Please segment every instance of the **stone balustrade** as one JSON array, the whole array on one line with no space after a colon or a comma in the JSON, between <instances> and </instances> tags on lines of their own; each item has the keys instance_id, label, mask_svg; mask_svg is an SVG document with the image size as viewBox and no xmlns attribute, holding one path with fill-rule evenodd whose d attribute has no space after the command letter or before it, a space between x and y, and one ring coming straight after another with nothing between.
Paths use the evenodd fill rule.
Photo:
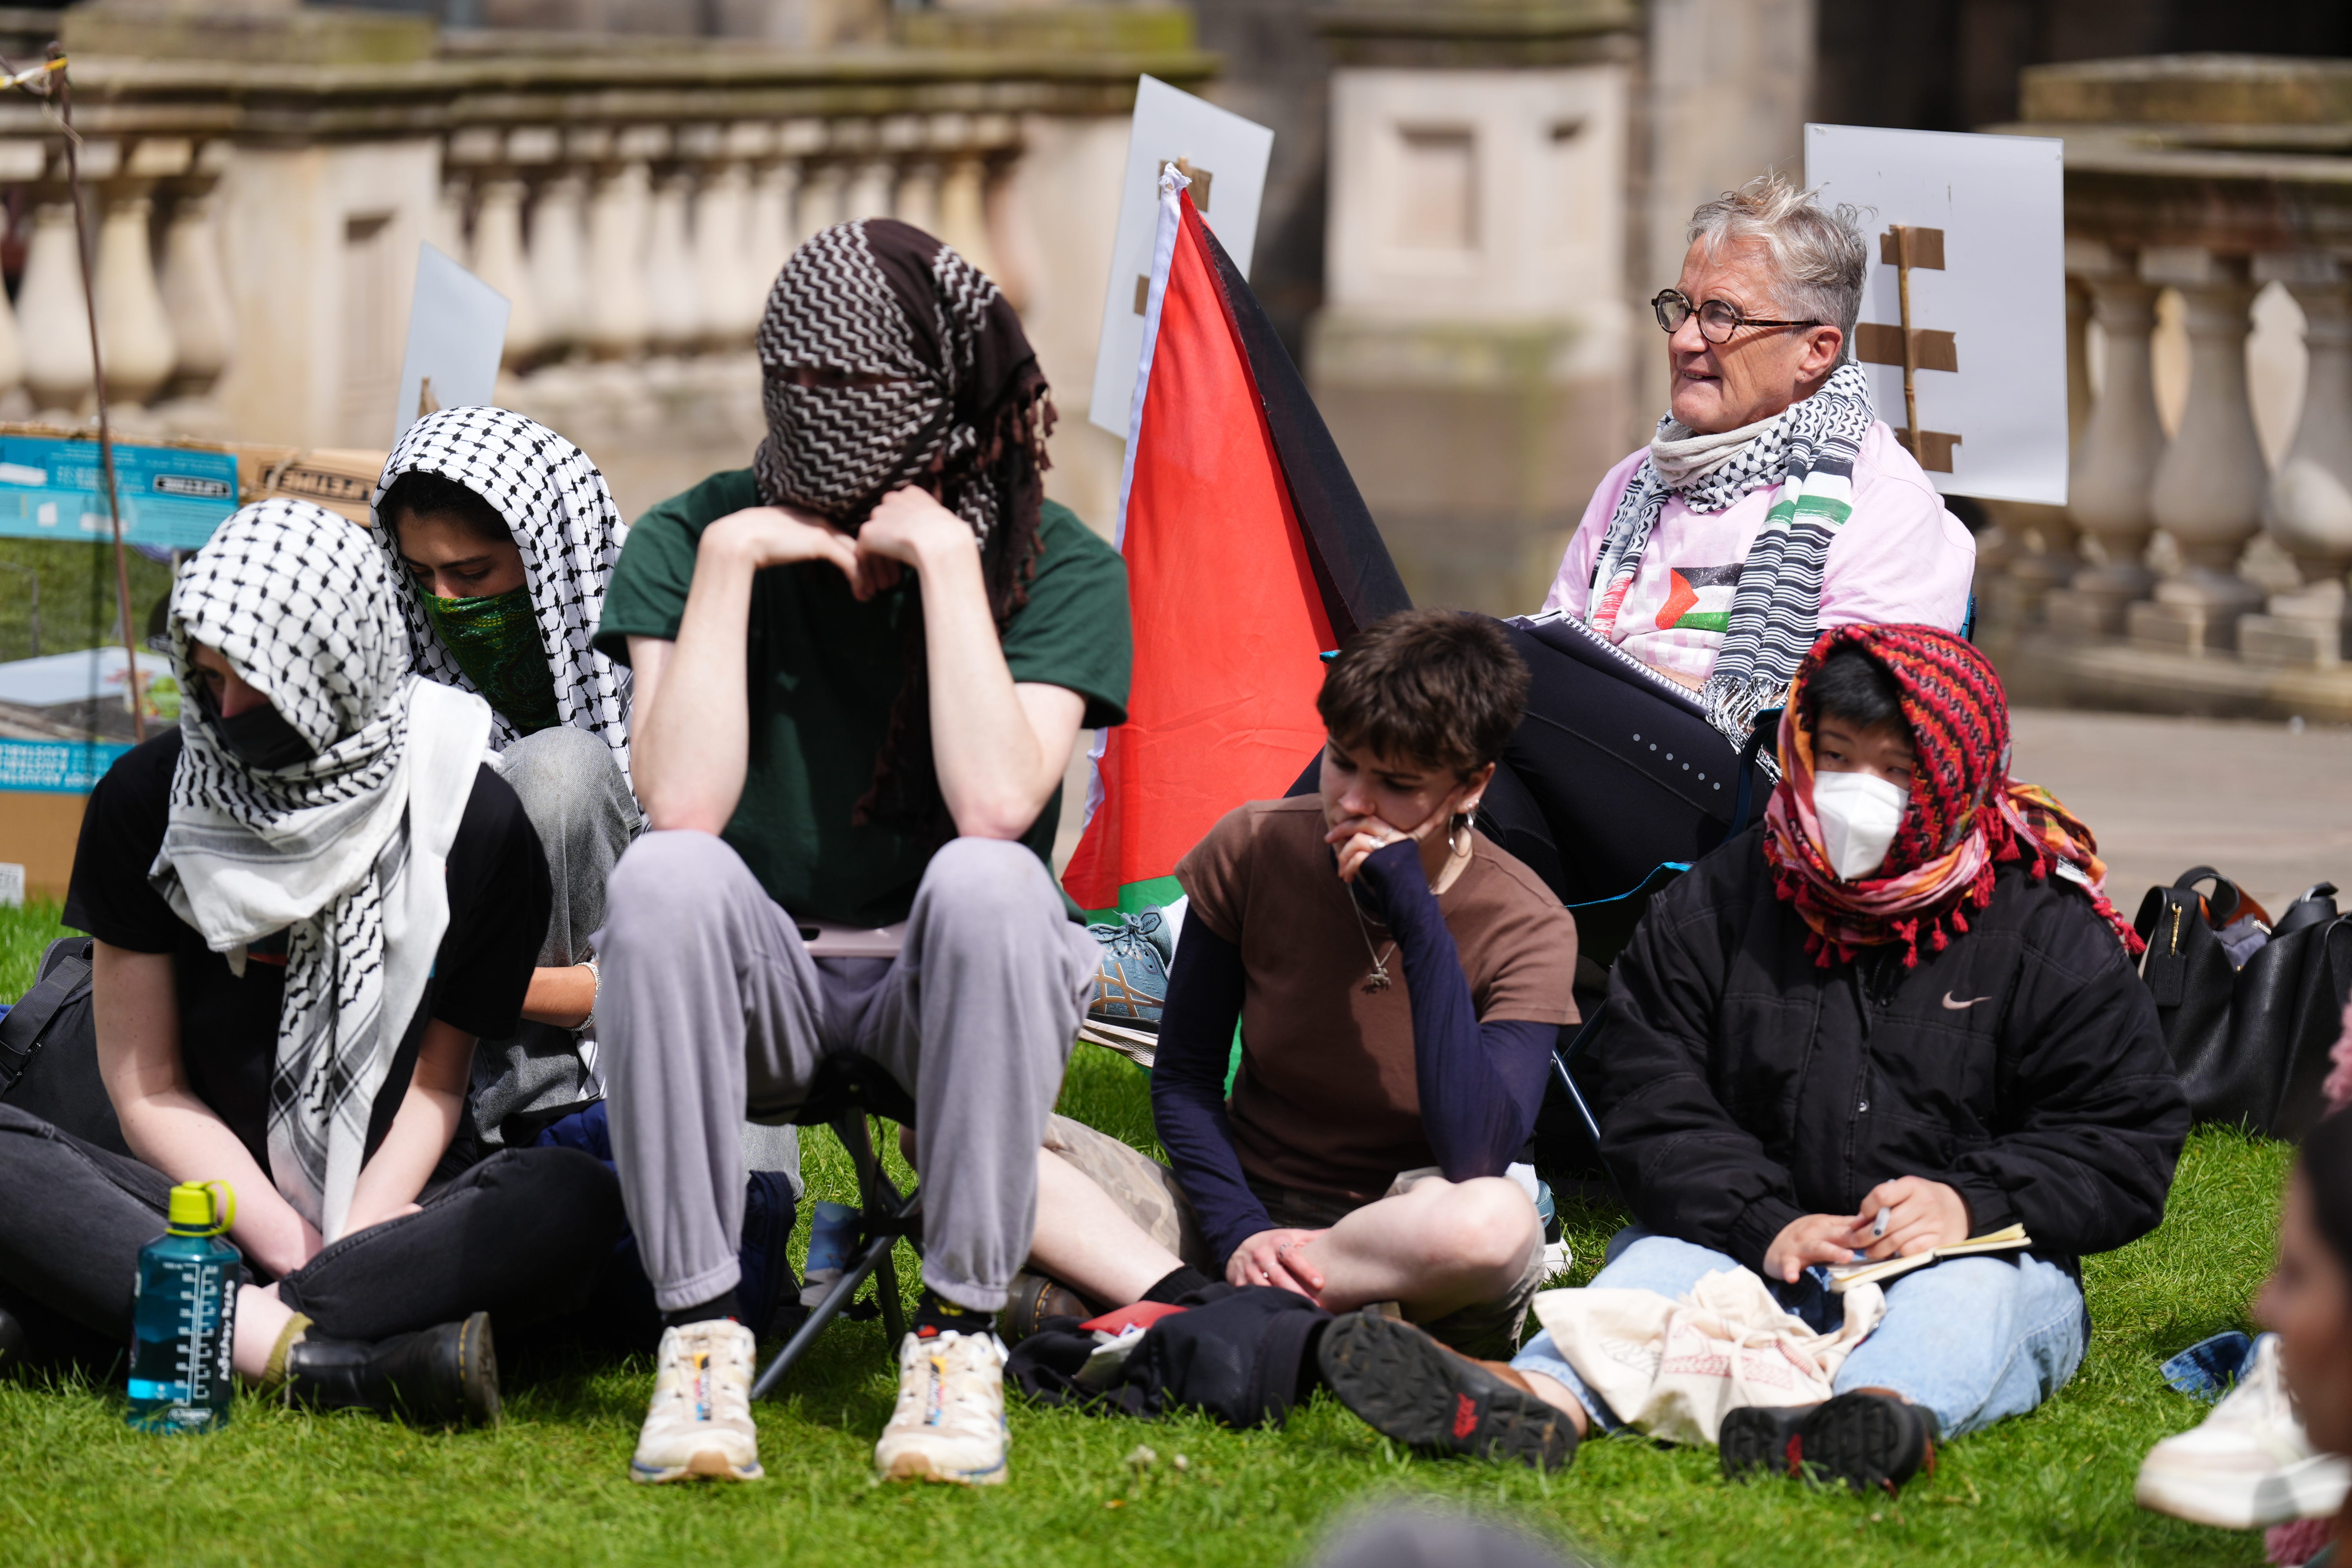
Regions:
<instances>
[{"instance_id":1,"label":"stone balustrade","mask_svg":"<svg viewBox=\"0 0 2352 1568\"><path fill-rule=\"evenodd\" d=\"M2096 389L2074 445L2068 507L2029 524L2037 549L1989 552L1988 636L2034 695L2214 710L2275 710L2352 719L2352 616L2347 616L2345 574L2352 564L2352 62L2204 56L2039 67L2024 72L2021 132L2066 140L2066 266L2096 331ZM2247 353L2257 294L2276 284L2300 307L2307 375L2292 437L2273 470L2258 437ZM2188 380L2175 428L2166 432L2155 369L2160 298L2175 297ZM2085 333L2071 348L2078 378L2090 353ZM2285 591L2286 561L2302 585Z\"/></svg>"},{"instance_id":2,"label":"stone balustrade","mask_svg":"<svg viewBox=\"0 0 2352 1568\"><path fill-rule=\"evenodd\" d=\"M1083 407L1126 129L1139 72L1193 85L1213 63L1191 45L1189 16L1137 6L1092 50L949 46L812 54L739 43L553 47L477 35L441 39L425 58L353 64L269 64L88 53L68 32L84 178L96 233L96 295L108 392L128 428L321 447L382 447L388 441L418 241L436 243L512 301L500 397L581 438L685 427L697 441L737 445L760 419L751 343L774 273L794 244L837 220L891 215L935 232L994 277L1032 323L1066 409ZM0 303L0 408L52 418L85 416L90 403L89 342L60 137L40 105L0 100L0 189L17 188L29 213L25 268L13 310ZM1087 231L1075 247L1054 237L1062 224Z\"/></svg>"}]
</instances>

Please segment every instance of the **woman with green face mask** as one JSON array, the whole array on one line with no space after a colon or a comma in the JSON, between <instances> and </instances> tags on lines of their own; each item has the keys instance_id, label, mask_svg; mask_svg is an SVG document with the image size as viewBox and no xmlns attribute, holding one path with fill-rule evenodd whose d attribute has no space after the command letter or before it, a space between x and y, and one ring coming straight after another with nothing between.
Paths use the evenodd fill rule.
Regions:
<instances>
[{"instance_id":1,"label":"woman with green face mask","mask_svg":"<svg viewBox=\"0 0 2352 1568\"><path fill-rule=\"evenodd\" d=\"M578 447L541 425L505 409L473 407L443 410L411 426L388 460L374 503L376 531L407 591L402 595L415 672L483 696L493 709L491 746L547 851L556 905L516 1039L480 1042L474 1067L475 1123L485 1142L528 1144L541 1126L598 1097L592 1022L596 982L589 938L604 922L605 876L643 823L628 781L629 674L590 646L625 531L601 473Z\"/></svg>"}]
</instances>

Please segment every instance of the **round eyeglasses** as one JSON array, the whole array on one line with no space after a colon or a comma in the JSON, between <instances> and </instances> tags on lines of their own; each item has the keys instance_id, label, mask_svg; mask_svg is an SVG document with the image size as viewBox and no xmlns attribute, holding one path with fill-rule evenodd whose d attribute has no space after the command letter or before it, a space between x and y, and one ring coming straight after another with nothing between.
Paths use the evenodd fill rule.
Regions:
<instances>
[{"instance_id":1,"label":"round eyeglasses","mask_svg":"<svg viewBox=\"0 0 2352 1568\"><path fill-rule=\"evenodd\" d=\"M1661 329L1671 334L1696 313L1701 334L1708 342L1722 344L1742 327L1783 328L1808 328L1825 324L1815 321L1782 321L1745 316L1738 308L1722 300L1710 300L1696 307L1678 289L1667 289L1650 300Z\"/></svg>"}]
</instances>

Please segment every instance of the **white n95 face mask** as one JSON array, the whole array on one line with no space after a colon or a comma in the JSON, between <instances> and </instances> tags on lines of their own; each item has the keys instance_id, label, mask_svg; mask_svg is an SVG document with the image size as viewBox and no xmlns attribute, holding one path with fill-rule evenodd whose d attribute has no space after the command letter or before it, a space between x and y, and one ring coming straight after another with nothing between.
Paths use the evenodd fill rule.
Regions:
<instances>
[{"instance_id":1,"label":"white n95 face mask","mask_svg":"<svg viewBox=\"0 0 2352 1568\"><path fill-rule=\"evenodd\" d=\"M1833 869L1845 881L1859 881L1875 873L1882 864L1908 809L1909 792L1903 787L1866 772L1818 773L1813 781L1813 807L1822 833L1824 850Z\"/></svg>"}]
</instances>

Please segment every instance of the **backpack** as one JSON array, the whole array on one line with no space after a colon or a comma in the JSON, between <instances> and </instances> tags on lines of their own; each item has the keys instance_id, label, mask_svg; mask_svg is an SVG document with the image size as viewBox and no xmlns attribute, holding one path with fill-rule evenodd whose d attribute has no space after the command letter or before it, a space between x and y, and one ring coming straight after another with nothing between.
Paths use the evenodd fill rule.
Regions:
<instances>
[{"instance_id":1,"label":"backpack","mask_svg":"<svg viewBox=\"0 0 2352 1568\"><path fill-rule=\"evenodd\" d=\"M2318 883L2296 900L2273 923L2259 905L2210 867L2196 867L2147 894L2133 923L2148 948L2140 963L2176 1069L2198 1122L2239 1123L2262 1135L2294 1140L2306 1133L2326 1109L2322 1090L2352 983L2352 919L2338 912L2334 884Z\"/></svg>"},{"instance_id":2,"label":"backpack","mask_svg":"<svg viewBox=\"0 0 2352 1568\"><path fill-rule=\"evenodd\" d=\"M37 1116L58 1129L115 1153L130 1154L96 1059L91 938L68 936L51 942L42 954L35 984L0 1018L0 1103Z\"/></svg>"},{"instance_id":3,"label":"backpack","mask_svg":"<svg viewBox=\"0 0 2352 1568\"><path fill-rule=\"evenodd\" d=\"M1097 1414L1155 1417L1183 1410L1202 1411L1233 1429L1284 1426L1305 1377L1313 1372L1313 1346L1331 1315L1305 1297L1277 1288L1214 1282L1181 1299L1181 1310L1157 1318L1105 1384L1088 1388L1078 1375L1098 1343L1076 1318L1054 1317L1012 1350L1004 1378L1039 1404L1077 1405Z\"/></svg>"}]
</instances>

